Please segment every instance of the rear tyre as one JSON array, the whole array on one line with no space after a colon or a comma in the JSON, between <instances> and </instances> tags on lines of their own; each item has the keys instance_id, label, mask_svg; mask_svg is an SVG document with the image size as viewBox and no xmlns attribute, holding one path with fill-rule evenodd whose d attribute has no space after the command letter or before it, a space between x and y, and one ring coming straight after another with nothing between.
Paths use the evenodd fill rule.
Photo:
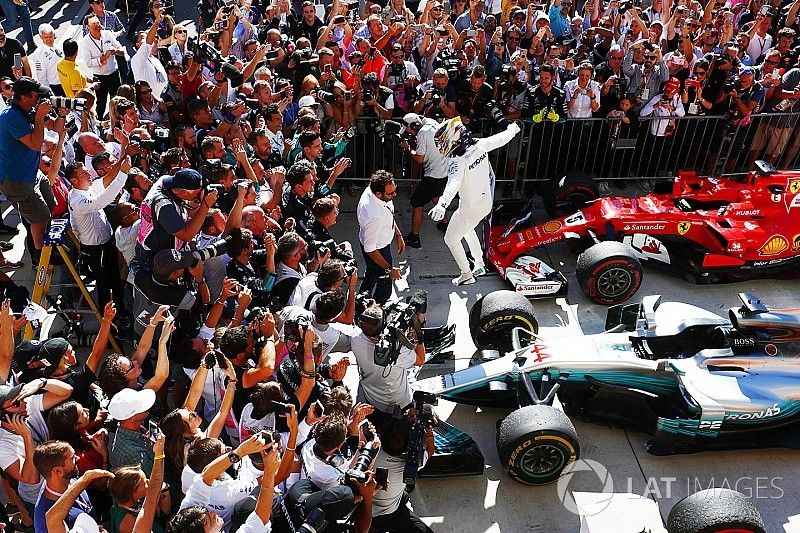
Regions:
<instances>
[{"instance_id":1,"label":"rear tyre","mask_svg":"<svg viewBox=\"0 0 800 533\"><path fill-rule=\"evenodd\" d=\"M589 203L600 197L598 188L593 179L585 174L569 172L559 180L552 180L547 183L543 195L544 206L550 218L554 218L572 214L583 208Z\"/></svg>"},{"instance_id":2,"label":"rear tyre","mask_svg":"<svg viewBox=\"0 0 800 533\"><path fill-rule=\"evenodd\" d=\"M750 501L742 493L729 489L715 488L700 491L681 500L670 511L667 521L667 527L668 533L765 533L765 525L759 513Z\"/></svg>"},{"instance_id":3,"label":"rear tyre","mask_svg":"<svg viewBox=\"0 0 800 533\"><path fill-rule=\"evenodd\" d=\"M547 405L533 405L520 408L509 415L500 423L497 433L497 449L501 464L509 476L517 482L528 485L541 485L557 481L564 469L579 457L580 449L577 433L571 421L562 411Z\"/></svg>"},{"instance_id":4,"label":"rear tyre","mask_svg":"<svg viewBox=\"0 0 800 533\"><path fill-rule=\"evenodd\" d=\"M632 297L638 290L641 284L642 276L641 264L628 245L614 241L604 241L590 247L578 257L576 268L576 275L582 290L593 302L604 305L613 305L621 303Z\"/></svg>"},{"instance_id":5,"label":"rear tyre","mask_svg":"<svg viewBox=\"0 0 800 533\"><path fill-rule=\"evenodd\" d=\"M469 327L476 349L494 348L500 351L502 356L512 349L511 334L514 327L522 327L534 333L538 333L538 323L535 317L533 306L527 298L515 292L506 290L499 290L488 294L481 298L473 305L469 315Z\"/></svg>"}]
</instances>

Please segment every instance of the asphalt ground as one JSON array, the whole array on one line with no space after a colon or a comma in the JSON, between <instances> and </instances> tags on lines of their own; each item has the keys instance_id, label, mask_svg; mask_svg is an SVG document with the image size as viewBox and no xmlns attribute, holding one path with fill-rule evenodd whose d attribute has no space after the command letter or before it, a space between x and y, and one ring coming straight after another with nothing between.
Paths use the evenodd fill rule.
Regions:
<instances>
[{"instance_id":1,"label":"asphalt ground","mask_svg":"<svg viewBox=\"0 0 800 533\"><path fill-rule=\"evenodd\" d=\"M495 423L509 412L501 409L481 409L441 401L436 410L440 417L469 433L482 449L486 464L484 475L420 480L411 498L416 513L437 532L533 532L574 533L580 531L632 533L644 530L661 531L660 518L665 520L674 503L687 495L712 486L735 488L749 496L767 524L768 532L800 532L800 480L796 479L798 452L785 449L739 450L656 457L645 452L647 435L614 427L574 421L581 443L581 458L597 462L608 472L602 481L594 471L577 472L562 491L554 484L541 487L526 487L511 480L502 472L495 448ZM427 219L422 232L423 248L408 250L396 260L403 268L403 279L394 284L398 296L407 296L417 287L429 291L428 323L457 324L455 359L446 364L422 370L421 377L466 367L475 350L467 325L468 310L481 295L508 287L496 274L485 276L472 286L454 288L449 279L457 275L457 268L434 225ZM762 280L728 285L698 286L647 269L638 296L661 293L663 301L684 301L724 315L728 308L739 304L737 292L754 291L771 307L799 307L800 296L796 281ZM564 272L570 284L567 300L573 307L585 333L601 332L605 321L605 308L591 303L580 290L575 279L575 256L562 244L539 251L538 256ZM89 9L85 2L32 1L34 34L39 23L50 22L57 30L58 42L77 31L75 25ZM597 516L580 517L568 510L571 497L583 503L602 491L616 493L613 503ZM538 300L534 304L543 333L562 324L568 316L554 300ZM336 237L357 239L356 198L344 198L341 214L333 232ZM10 240L17 247L5 255L13 260L23 259L27 265L13 274L14 280L31 288L33 279L29 256L25 254L23 233ZM398 223L405 232L410 226L411 213L406 190L395 200ZM197 18L193 0L175 0L178 20ZM13 225L19 218L8 203L1 204L5 222ZM355 383L355 368L351 368L348 383ZM539 222L545 215L538 209Z\"/></svg>"}]
</instances>

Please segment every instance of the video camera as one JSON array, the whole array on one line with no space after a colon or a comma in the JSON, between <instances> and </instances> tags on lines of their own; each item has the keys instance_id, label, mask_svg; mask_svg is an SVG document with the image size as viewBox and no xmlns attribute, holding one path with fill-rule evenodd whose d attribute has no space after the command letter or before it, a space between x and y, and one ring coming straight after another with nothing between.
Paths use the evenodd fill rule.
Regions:
<instances>
[{"instance_id":1,"label":"video camera","mask_svg":"<svg viewBox=\"0 0 800 533\"><path fill-rule=\"evenodd\" d=\"M190 37L187 48L193 53L194 60L202 64L213 73L221 72L233 87L239 87L243 82L243 74L236 68L235 63L236 58L232 56L226 59L221 54L209 41L197 41Z\"/></svg>"},{"instance_id":2,"label":"video camera","mask_svg":"<svg viewBox=\"0 0 800 533\"><path fill-rule=\"evenodd\" d=\"M433 64L434 69L439 68L443 68L446 70L451 81L461 78L464 73L462 70L462 59L454 52L447 49L442 49L438 54L436 59Z\"/></svg>"},{"instance_id":3,"label":"video camera","mask_svg":"<svg viewBox=\"0 0 800 533\"><path fill-rule=\"evenodd\" d=\"M400 301L390 304L384 311L384 325L378 340L375 345L374 356L374 364L385 367L395 363L403 346L412 349L416 347L417 341L422 341L423 334L418 315L426 313L427 309L427 291L418 290L405 302Z\"/></svg>"},{"instance_id":4,"label":"video camera","mask_svg":"<svg viewBox=\"0 0 800 533\"><path fill-rule=\"evenodd\" d=\"M412 144L416 142L416 136L413 134L407 131L405 124L391 120L386 120L384 124L384 136L390 140L399 143L404 141Z\"/></svg>"},{"instance_id":5,"label":"video camera","mask_svg":"<svg viewBox=\"0 0 800 533\"><path fill-rule=\"evenodd\" d=\"M432 407L438 403L437 397L433 394L418 390L414 392L413 398L414 402L414 408L417 413L416 417L412 423L409 431L405 465L403 474L404 478L404 482L411 491L416 481L419 468L421 466L425 450L425 436L427 428L433 426L435 420Z\"/></svg>"}]
</instances>

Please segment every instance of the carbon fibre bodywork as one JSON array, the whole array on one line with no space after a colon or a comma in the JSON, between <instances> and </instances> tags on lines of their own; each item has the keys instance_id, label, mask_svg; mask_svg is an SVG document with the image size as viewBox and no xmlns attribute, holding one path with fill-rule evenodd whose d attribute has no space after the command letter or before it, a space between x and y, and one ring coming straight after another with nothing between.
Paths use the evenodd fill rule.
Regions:
<instances>
[{"instance_id":1,"label":"carbon fibre bodywork","mask_svg":"<svg viewBox=\"0 0 800 533\"><path fill-rule=\"evenodd\" d=\"M681 453L707 449L775 446L800 447L796 427L800 421L800 309L769 310L752 294L741 294L742 308L731 308L726 318L689 304L671 302L660 304L660 297L646 297L641 304L611 307L605 333L578 336L570 329L525 340L518 336L515 349L506 355L454 372L416 382L415 387L456 402L483 405L519 405L521 385L536 387L535 397L545 397L557 382L557 396L567 415L633 426L654 435L647 448L653 454Z\"/></svg>"}]
</instances>

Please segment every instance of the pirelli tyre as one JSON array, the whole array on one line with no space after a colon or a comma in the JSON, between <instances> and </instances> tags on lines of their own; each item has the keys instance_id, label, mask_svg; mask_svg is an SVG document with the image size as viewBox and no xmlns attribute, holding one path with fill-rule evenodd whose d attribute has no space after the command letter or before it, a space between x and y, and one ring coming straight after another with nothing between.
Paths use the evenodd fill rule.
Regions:
<instances>
[{"instance_id":1,"label":"pirelli tyre","mask_svg":"<svg viewBox=\"0 0 800 533\"><path fill-rule=\"evenodd\" d=\"M765 525L760 515L752 503L741 493L733 490L720 488L701 490L681 500L670 511L667 521L667 527L668 533L766 533Z\"/></svg>"},{"instance_id":2,"label":"pirelli tyre","mask_svg":"<svg viewBox=\"0 0 800 533\"><path fill-rule=\"evenodd\" d=\"M579 457L580 449L577 433L571 421L562 411L547 405L533 405L520 408L509 415L500 423L497 433L497 449L501 464L510 477L520 483L530 485L540 485L557 481L563 470Z\"/></svg>"},{"instance_id":3,"label":"pirelli tyre","mask_svg":"<svg viewBox=\"0 0 800 533\"><path fill-rule=\"evenodd\" d=\"M641 264L631 248L627 245L616 241L603 241L592 246L578 256L576 268L576 276L582 290L593 302L604 305L613 305L621 303L632 297L638 290L641 284L642 276L642 269Z\"/></svg>"},{"instance_id":4,"label":"pirelli tyre","mask_svg":"<svg viewBox=\"0 0 800 533\"><path fill-rule=\"evenodd\" d=\"M580 173L570 172L558 180L550 180L545 187L543 198L544 206L550 218L554 218L572 214L581 209L599 197L599 191L597 185L591 177Z\"/></svg>"},{"instance_id":5,"label":"pirelli tyre","mask_svg":"<svg viewBox=\"0 0 800 533\"><path fill-rule=\"evenodd\" d=\"M488 294L478 300L471 309L469 316L469 325L472 338L477 349L495 348L502 354L512 349L511 332L514 327L522 327L534 333L538 333L538 323L534 315L533 306L527 298L513 291L499 290Z\"/></svg>"}]
</instances>

